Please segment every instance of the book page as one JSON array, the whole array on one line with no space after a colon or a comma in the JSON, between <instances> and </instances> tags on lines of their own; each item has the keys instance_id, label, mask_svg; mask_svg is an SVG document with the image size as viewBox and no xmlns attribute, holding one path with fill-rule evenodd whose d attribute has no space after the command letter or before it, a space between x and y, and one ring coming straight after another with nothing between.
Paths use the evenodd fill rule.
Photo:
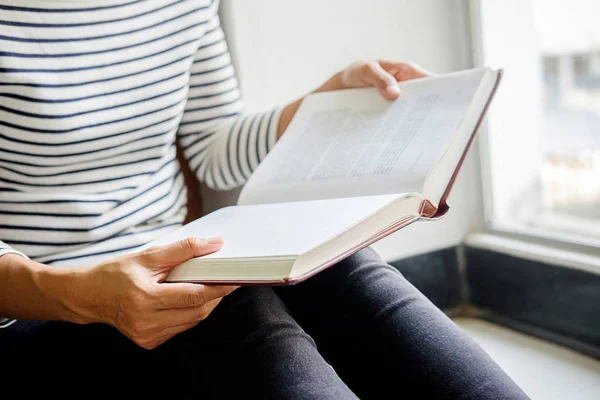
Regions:
<instances>
[{"instance_id":1,"label":"book page","mask_svg":"<svg viewBox=\"0 0 600 400\"><path fill-rule=\"evenodd\" d=\"M428 174L422 193L428 199L434 204L439 206L441 202L444 203L452 188L454 182L457 177L463 162L470 148L481 123L489 106L500 81L502 71L487 69L475 93L471 95L472 99L469 107L459 125L448 146Z\"/></svg>"},{"instance_id":2,"label":"book page","mask_svg":"<svg viewBox=\"0 0 600 400\"><path fill-rule=\"evenodd\" d=\"M300 256L294 263L291 273L292 278L298 278L310 272L332 265L359 250L420 219L420 210L423 199L419 194L408 194L394 200L378 210L371 218L366 218L328 241L323 243Z\"/></svg>"},{"instance_id":3,"label":"book page","mask_svg":"<svg viewBox=\"0 0 600 400\"><path fill-rule=\"evenodd\" d=\"M280 141L257 169L242 192L238 204L250 204L372 195L422 191L427 175L451 142L453 135L467 111L483 75L483 70L472 70L438 77L414 80L401 83L402 94L396 101L385 100L374 88L356 89L314 94L306 98Z\"/></svg>"},{"instance_id":4,"label":"book page","mask_svg":"<svg viewBox=\"0 0 600 400\"><path fill-rule=\"evenodd\" d=\"M394 195L387 195L348 199L334 199L264 205L232 206L219 209L172 232L145 246L166 245L190 237L208 238L217 236L224 238L224 246L219 252L203 257L208 259L270 257L296 256L328 240L358 221L368 216L400 196Z\"/></svg>"}]
</instances>

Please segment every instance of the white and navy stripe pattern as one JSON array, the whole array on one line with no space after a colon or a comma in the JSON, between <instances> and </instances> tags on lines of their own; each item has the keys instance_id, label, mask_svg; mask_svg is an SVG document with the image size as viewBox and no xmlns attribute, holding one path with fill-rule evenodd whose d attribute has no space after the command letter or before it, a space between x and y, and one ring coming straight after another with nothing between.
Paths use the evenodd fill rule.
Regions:
<instances>
[{"instance_id":1,"label":"white and navy stripe pattern","mask_svg":"<svg viewBox=\"0 0 600 400\"><path fill-rule=\"evenodd\" d=\"M179 140L189 164L201 181L214 188L227 189L243 184L275 143L281 108L253 115L243 113L238 86L218 16L218 1L198 0L84 0L77 1L35 0L0 0L0 240L0 253L19 252L37 261L51 265L74 266L90 264L133 250L182 224L186 213L186 188L176 157L175 139Z\"/></svg>"}]
</instances>

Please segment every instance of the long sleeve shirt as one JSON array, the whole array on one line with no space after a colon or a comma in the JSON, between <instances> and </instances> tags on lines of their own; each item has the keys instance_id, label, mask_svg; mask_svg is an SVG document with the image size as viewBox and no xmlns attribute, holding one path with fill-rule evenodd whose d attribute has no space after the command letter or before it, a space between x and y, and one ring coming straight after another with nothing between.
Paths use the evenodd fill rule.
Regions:
<instances>
[{"instance_id":1,"label":"long sleeve shirt","mask_svg":"<svg viewBox=\"0 0 600 400\"><path fill-rule=\"evenodd\" d=\"M0 255L13 252L50 265L69 266L89 265L131 251L180 226L186 215L186 187L176 156L176 139L180 143L188 163L200 181L215 189L229 189L243 184L276 142L281 107L252 115L244 113L234 69L218 16L218 0L96 0L72 2L46 0L0 1Z\"/></svg>"}]
</instances>

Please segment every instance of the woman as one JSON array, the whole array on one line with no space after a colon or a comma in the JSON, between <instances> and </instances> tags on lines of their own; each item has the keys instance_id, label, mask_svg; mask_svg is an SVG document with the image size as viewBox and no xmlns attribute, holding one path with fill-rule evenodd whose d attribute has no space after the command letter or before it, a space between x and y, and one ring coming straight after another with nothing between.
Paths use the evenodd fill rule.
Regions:
<instances>
[{"instance_id":1,"label":"woman","mask_svg":"<svg viewBox=\"0 0 600 400\"><path fill-rule=\"evenodd\" d=\"M245 288L161 283L170 269L188 259L220 250L221 238L193 238L169 246L136 251L146 243L181 225L186 215L186 186L176 155L176 140L196 178L219 190L241 185L282 135L302 100L260 114L242 114L240 95L217 14L218 2L165 0L15 1L0 0L0 102L0 315L6 316L0 331L0 351L7 367L3 379L24 374L38 382L24 389L48 394L57 386L63 396L83 393L65 389L77 383L88 383L85 395L114 394L214 398L380 398L414 390L417 397L454 398L521 398L526 397L489 357L398 273L367 249L304 283L291 288ZM317 91L375 85L388 100L400 95L396 82L427 75L404 62L357 62L327 80ZM54 387L39 383L44 377L52 378Z\"/></svg>"}]
</instances>

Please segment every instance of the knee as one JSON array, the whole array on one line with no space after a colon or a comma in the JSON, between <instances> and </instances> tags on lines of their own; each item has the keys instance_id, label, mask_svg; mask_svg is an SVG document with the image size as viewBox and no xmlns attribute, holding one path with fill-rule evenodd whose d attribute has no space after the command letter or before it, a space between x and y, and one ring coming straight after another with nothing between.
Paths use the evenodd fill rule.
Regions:
<instances>
[{"instance_id":1,"label":"knee","mask_svg":"<svg viewBox=\"0 0 600 400\"><path fill-rule=\"evenodd\" d=\"M384 263L384 262L377 252L371 247L367 247L347 257L344 261L358 263L358 264L373 263Z\"/></svg>"},{"instance_id":2,"label":"knee","mask_svg":"<svg viewBox=\"0 0 600 400\"><path fill-rule=\"evenodd\" d=\"M368 247L353 254L341 261L334 267L330 273L337 276L336 279L352 277L360 279L364 279L381 274L400 274L398 270L387 263L371 248Z\"/></svg>"},{"instance_id":3,"label":"knee","mask_svg":"<svg viewBox=\"0 0 600 400\"><path fill-rule=\"evenodd\" d=\"M274 319L267 321L262 324L255 327L247 337L246 344L264 349L266 348L277 349L278 352L285 352L294 349L298 349L306 345L312 346L316 347L313 338L305 332L296 321L290 318L283 319Z\"/></svg>"},{"instance_id":4,"label":"knee","mask_svg":"<svg viewBox=\"0 0 600 400\"><path fill-rule=\"evenodd\" d=\"M233 319L238 320L247 320L257 325L279 318L286 314L285 307L272 288L268 287L241 287L233 293L225 298L223 306Z\"/></svg>"},{"instance_id":5,"label":"knee","mask_svg":"<svg viewBox=\"0 0 600 400\"><path fill-rule=\"evenodd\" d=\"M257 338L266 341L288 335L300 335L304 333L302 329L295 321L284 303L271 287L242 287L234 292L224 305L222 322L226 323L230 329L234 330L253 340Z\"/></svg>"}]
</instances>

